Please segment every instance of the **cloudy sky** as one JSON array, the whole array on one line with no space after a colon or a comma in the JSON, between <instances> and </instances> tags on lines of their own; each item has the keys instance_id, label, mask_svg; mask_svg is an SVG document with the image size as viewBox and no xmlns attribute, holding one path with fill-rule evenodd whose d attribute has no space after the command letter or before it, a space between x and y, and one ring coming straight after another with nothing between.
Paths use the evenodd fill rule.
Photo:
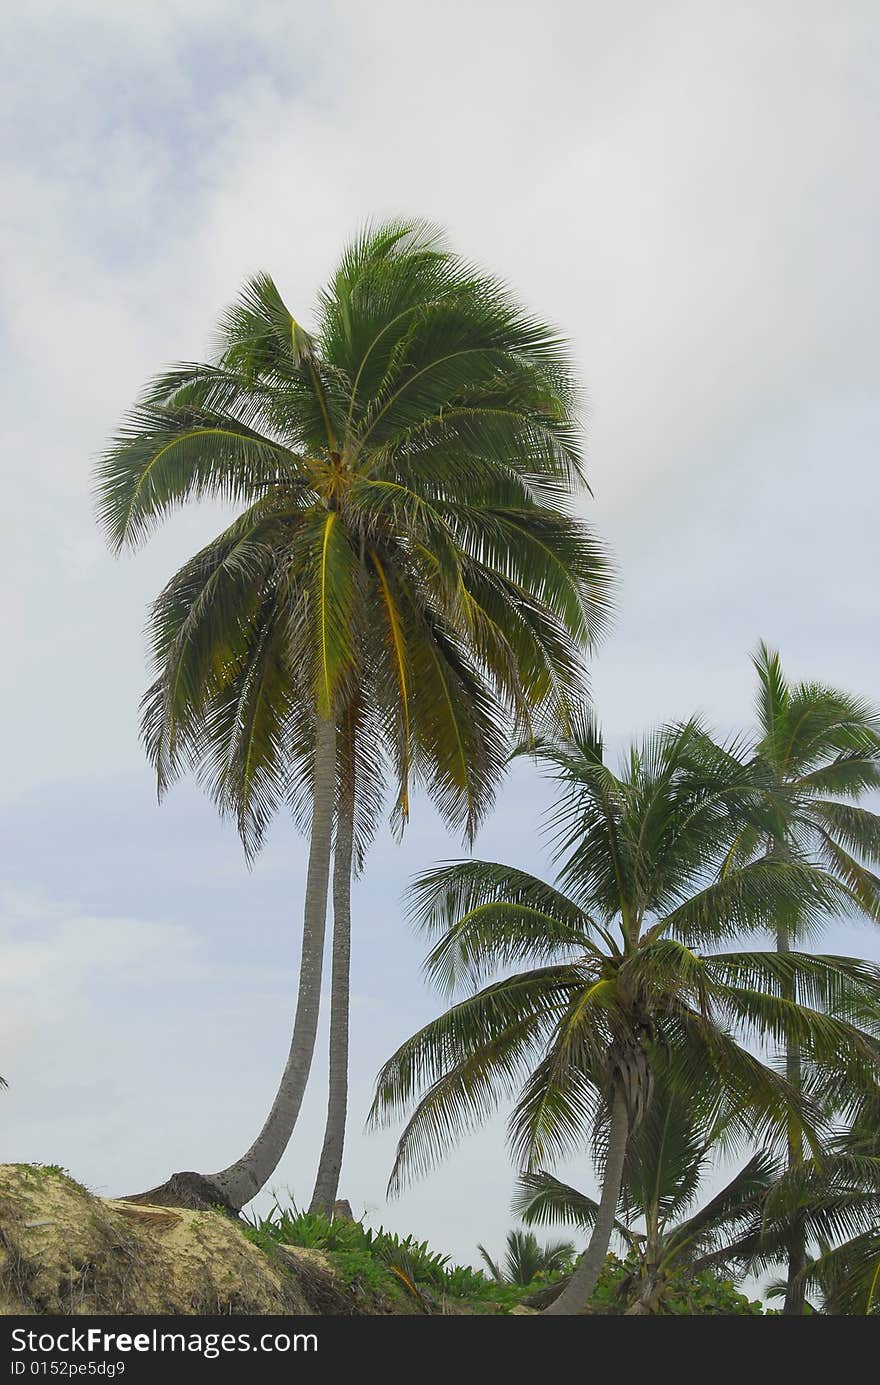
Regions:
<instances>
[{"instance_id":1,"label":"cloudy sky","mask_svg":"<svg viewBox=\"0 0 880 1385\"><path fill-rule=\"evenodd\" d=\"M134 1192L181 1168L219 1168L248 1145L267 1108L289 1039L305 850L285 821L250 874L233 833L187 785L159 808L137 738L146 606L175 566L217 528L219 511L178 515L137 558L111 559L94 524L89 480L94 458L146 376L170 360L203 354L217 313L249 273L266 268L305 317L346 236L368 217L413 213L445 224L455 245L511 281L523 299L570 334L586 388L593 522L615 550L621 571L619 620L594 664L597 713L614 740L700 707L721 729L749 724L750 653L760 636L780 647L791 676L814 676L880 698L875 589L877 488L880 193L878 187L880 15L873 1L749 0L465 2L169 0L122 6L106 0L32 0L5 21L2 322L5 503L1 510L4 768L0 785L0 1070L11 1084L0 1100L0 1159L60 1162L100 1193ZM402 848L380 841L355 896L353 1126L341 1189L358 1210L471 1260L477 1239L498 1246L509 1224L510 1173L500 1124L469 1143L443 1171L390 1205L383 1198L393 1141L359 1131L379 1062L439 1005L418 974L422 947L403 925L398 901L409 873L458 849L422 807ZM480 854L543 864L537 829L544 789L522 770L477 846ZM296 1136L275 1183L307 1201L324 1119L320 1063ZM867 932L837 927L835 947L880 956Z\"/></svg>"}]
</instances>

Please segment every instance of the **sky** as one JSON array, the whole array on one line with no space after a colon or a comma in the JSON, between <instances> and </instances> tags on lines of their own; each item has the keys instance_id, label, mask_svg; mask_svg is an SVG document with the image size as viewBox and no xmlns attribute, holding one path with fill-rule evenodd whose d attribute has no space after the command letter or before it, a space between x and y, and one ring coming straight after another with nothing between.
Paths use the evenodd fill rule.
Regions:
<instances>
[{"instance_id":1,"label":"sky","mask_svg":"<svg viewBox=\"0 0 880 1385\"><path fill-rule=\"evenodd\" d=\"M145 610L174 568L218 529L224 512L206 505L175 516L137 556L111 557L93 519L93 462L146 378L170 361L204 356L216 317L249 274L265 268L305 319L346 238L370 217L417 215L445 225L454 246L499 275L570 338L587 397L583 417L593 498L583 508L619 564L618 617L591 670L596 713L613 743L699 709L723 732L750 725L751 653L760 637L780 648L787 671L880 699L876 570L880 194L878 181L880 13L873 1L745 0L474 2L163 0L131 7L100 0L33 0L6 19L6 71L0 98L3 185L0 349L8 402L2 416L5 503L0 509L3 771L0 781L0 1073L0 1159L59 1163L103 1195L140 1191L180 1168L219 1169L249 1145L268 1107L290 1041L306 848L288 821L279 821L252 872L232 830L189 784L159 804L138 740L138 701L146 683ZM352 1123L340 1191L358 1212L473 1262L477 1240L498 1249L509 1226L513 1176L499 1119L428 1179L389 1203L384 1200L395 1135L362 1133L378 1065L442 1004L419 974L424 947L404 923L401 897L411 873L462 850L421 803L402 847L382 837L354 894ZM548 869L538 829L548 790L521 767L477 843L477 854ZM324 1126L325 1032L300 1124L272 1187L307 1203ZM834 924L830 946L880 959L880 942L863 929ZM567 1176L591 1187L588 1161Z\"/></svg>"}]
</instances>

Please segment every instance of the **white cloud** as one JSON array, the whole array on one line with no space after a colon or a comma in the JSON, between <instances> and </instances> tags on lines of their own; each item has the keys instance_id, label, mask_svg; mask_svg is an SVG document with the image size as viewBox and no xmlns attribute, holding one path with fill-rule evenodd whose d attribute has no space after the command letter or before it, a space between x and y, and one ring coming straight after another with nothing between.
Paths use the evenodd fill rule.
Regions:
<instances>
[{"instance_id":1,"label":"white cloud","mask_svg":"<svg viewBox=\"0 0 880 1385\"><path fill-rule=\"evenodd\" d=\"M217 508L175 519L137 559L111 560L93 524L90 464L145 377L168 360L203 353L217 312L253 268L270 268L291 301L307 308L347 234L365 218L403 211L440 220L463 250L509 278L526 300L570 332L588 391L594 523L613 543L622 565L621 617L593 675L600 717L616 736L699 706L724 725L747 721L751 694L747 653L760 635L780 643L791 671L877 694L880 659L869 632L875 618L876 404L880 196L874 171L880 123L876 76L880 29L876 4L760 3L454 3L167 0L136 8L98 0L33 0L9 21L3 93L3 370L11 398L0 429L7 464L0 529L4 797L46 804L44 829L4 873L26 891L55 875L45 856L63 849L71 819L48 785L149 787L137 739L145 607L175 565L219 523ZM226 932L222 966L211 950L208 876L232 890L240 862L226 835L192 849L193 818L174 839L129 796L110 832L149 822L132 862L189 894L193 933L153 904L140 914L40 904L26 927L19 898L7 947L5 1036L29 1036L28 1078L2 1097L12 1130L26 1132L30 1158L82 1157L81 1174L118 1188L235 1147L247 1122L259 1119L285 1039L288 973L273 980L267 934L255 960ZM252 887L284 891L288 932L270 934L291 967L301 852L295 844ZM407 848L363 885L384 948L387 910L414 858ZM375 1187L387 1146L360 1142L351 1186ZM322 1122L319 1090L291 1166L305 1178ZM463 1163L442 1184L468 1210L476 1206ZM390 1027L373 1031L390 1048L398 1002L370 978ZM426 861L451 849L433 825L422 844ZM506 1193L500 1188L490 1217L500 1240ZM172 953L178 970L170 991L163 968ZM195 1128L192 1088L205 1093ZM243 968L237 993L226 969ZM163 1118L143 1123L144 1104Z\"/></svg>"},{"instance_id":2,"label":"white cloud","mask_svg":"<svg viewBox=\"0 0 880 1385\"><path fill-rule=\"evenodd\" d=\"M98 988L124 985L137 987L158 986L172 974L177 980L190 963L193 938L179 925L137 919L89 916L64 906L37 891L8 888L0 890L0 1039L5 1055L47 1033L47 1018L60 1034L90 1009Z\"/></svg>"}]
</instances>

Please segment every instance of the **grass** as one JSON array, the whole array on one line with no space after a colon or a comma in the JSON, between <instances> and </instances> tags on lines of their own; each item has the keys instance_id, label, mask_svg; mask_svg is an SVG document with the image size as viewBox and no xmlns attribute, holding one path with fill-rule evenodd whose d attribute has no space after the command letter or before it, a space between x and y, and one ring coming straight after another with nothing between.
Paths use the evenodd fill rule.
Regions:
<instances>
[{"instance_id":1,"label":"grass","mask_svg":"<svg viewBox=\"0 0 880 1385\"><path fill-rule=\"evenodd\" d=\"M66 1167L56 1164L34 1162L36 1163L21 1163L10 1165L24 1173L28 1177L38 1181L53 1178L62 1179L85 1194L89 1192L85 1185L73 1178Z\"/></svg>"}]
</instances>

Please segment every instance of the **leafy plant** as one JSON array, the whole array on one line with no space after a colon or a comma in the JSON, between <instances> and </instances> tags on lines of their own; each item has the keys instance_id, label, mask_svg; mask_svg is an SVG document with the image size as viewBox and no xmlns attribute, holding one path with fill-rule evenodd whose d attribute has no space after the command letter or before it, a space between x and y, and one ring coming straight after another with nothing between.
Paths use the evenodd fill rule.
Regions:
<instances>
[{"instance_id":1,"label":"leafy plant","mask_svg":"<svg viewBox=\"0 0 880 1385\"><path fill-rule=\"evenodd\" d=\"M670 1275L661 1312L670 1315L763 1315L766 1311L760 1300L751 1300L737 1289L733 1281L706 1270L695 1273L679 1268ZM632 1258L621 1259L611 1253L607 1258L590 1303L590 1310L595 1313L613 1315L625 1313L629 1302L628 1286L639 1269Z\"/></svg>"},{"instance_id":2,"label":"leafy plant","mask_svg":"<svg viewBox=\"0 0 880 1385\"><path fill-rule=\"evenodd\" d=\"M471 1267L452 1265L449 1256L431 1250L426 1241L366 1226L361 1222L344 1219L331 1220L325 1214L299 1210L293 1205L284 1208L277 1200L267 1216L251 1219L245 1233L254 1243L267 1251L278 1243L328 1251L345 1270L345 1274L371 1288L389 1283L380 1276L390 1274L419 1298L419 1286L452 1298L470 1298L486 1294L488 1282L482 1272ZM363 1271L367 1259L373 1268L368 1277Z\"/></svg>"},{"instance_id":3,"label":"leafy plant","mask_svg":"<svg viewBox=\"0 0 880 1385\"><path fill-rule=\"evenodd\" d=\"M540 1245L534 1233L515 1229L508 1233L503 1267L499 1265L482 1245L478 1245L478 1250L494 1281L498 1283L506 1282L526 1286L539 1278L546 1278L570 1270L575 1252L573 1242L556 1242Z\"/></svg>"}]
</instances>

